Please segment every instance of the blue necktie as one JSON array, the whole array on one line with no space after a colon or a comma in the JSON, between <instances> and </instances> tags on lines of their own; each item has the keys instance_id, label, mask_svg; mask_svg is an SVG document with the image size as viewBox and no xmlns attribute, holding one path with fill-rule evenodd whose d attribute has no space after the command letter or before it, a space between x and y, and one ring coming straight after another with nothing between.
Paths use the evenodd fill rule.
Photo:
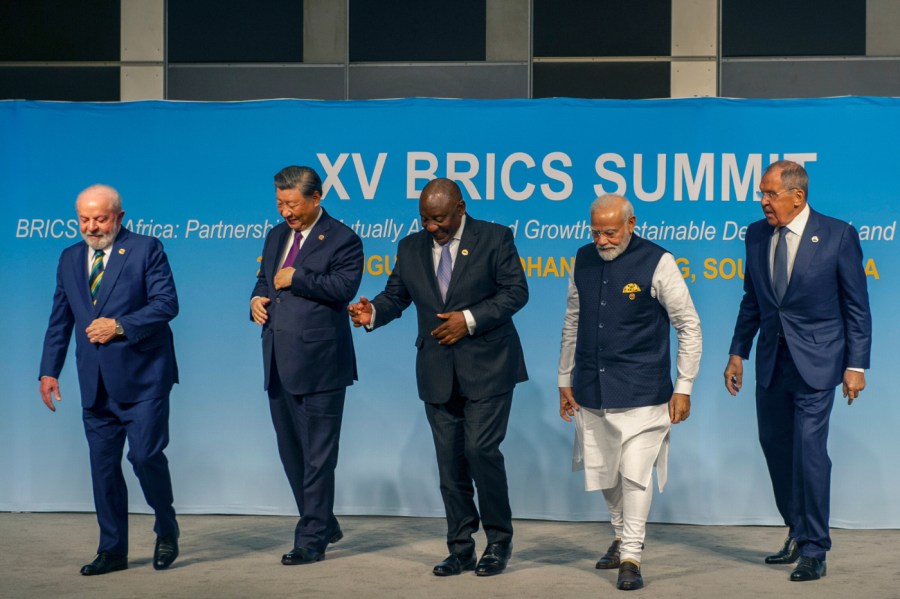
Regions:
<instances>
[{"instance_id":1,"label":"blue necktie","mask_svg":"<svg viewBox=\"0 0 900 599\"><path fill-rule=\"evenodd\" d=\"M451 239L442 246L440 259L437 271L437 277L442 299L442 301L446 301L446 297L451 278L452 268L452 259L450 249Z\"/></svg>"},{"instance_id":2,"label":"blue necktie","mask_svg":"<svg viewBox=\"0 0 900 599\"><path fill-rule=\"evenodd\" d=\"M779 236L775 248L773 270L772 275L773 287L777 300L780 303L786 291L789 280L787 264L787 253L786 237L789 231L786 227L779 227L777 230Z\"/></svg>"}]
</instances>

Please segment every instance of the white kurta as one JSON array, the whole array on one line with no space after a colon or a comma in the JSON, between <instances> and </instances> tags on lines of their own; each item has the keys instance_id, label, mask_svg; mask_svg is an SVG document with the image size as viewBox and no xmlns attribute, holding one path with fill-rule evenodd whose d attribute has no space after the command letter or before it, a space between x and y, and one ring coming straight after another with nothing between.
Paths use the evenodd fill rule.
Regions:
<instances>
[{"instance_id":1,"label":"white kurta","mask_svg":"<svg viewBox=\"0 0 900 599\"><path fill-rule=\"evenodd\" d=\"M650 486L653 466L657 466L657 482L659 491L663 492L667 479L667 461L671 423L667 404L634 408L604 409L583 408L574 414L576 435L573 453L573 471L585 469L585 491L594 491L611 488L617 484L619 475L645 487Z\"/></svg>"}]
</instances>

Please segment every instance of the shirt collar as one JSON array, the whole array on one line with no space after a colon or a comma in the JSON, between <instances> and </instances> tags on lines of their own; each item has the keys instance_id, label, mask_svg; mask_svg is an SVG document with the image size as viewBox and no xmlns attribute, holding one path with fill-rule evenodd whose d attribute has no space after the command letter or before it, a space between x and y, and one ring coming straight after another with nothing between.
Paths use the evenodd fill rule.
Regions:
<instances>
[{"instance_id":1,"label":"shirt collar","mask_svg":"<svg viewBox=\"0 0 900 599\"><path fill-rule=\"evenodd\" d=\"M800 212L796 215L792 221L784 226L790 231L796 235L803 237L802 236L808 221L810 213L810 209L807 203Z\"/></svg>"},{"instance_id":2,"label":"shirt collar","mask_svg":"<svg viewBox=\"0 0 900 599\"><path fill-rule=\"evenodd\" d=\"M454 234L450 241L448 243L452 242L453 240L460 241L463 233L466 222L467 215L463 214L461 218L460 226ZM432 239L433 248L439 248L442 246Z\"/></svg>"}]
</instances>

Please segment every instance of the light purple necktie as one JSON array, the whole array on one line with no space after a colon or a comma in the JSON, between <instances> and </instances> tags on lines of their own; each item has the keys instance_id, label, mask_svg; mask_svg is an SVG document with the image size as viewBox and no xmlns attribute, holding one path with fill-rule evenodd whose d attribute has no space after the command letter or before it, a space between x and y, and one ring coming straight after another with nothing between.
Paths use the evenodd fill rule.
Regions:
<instances>
[{"instance_id":1,"label":"light purple necktie","mask_svg":"<svg viewBox=\"0 0 900 599\"><path fill-rule=\"evenodd\" d=\"M286 257L282 266L282 268L292 267L293 264L298 254L302 237L302 233L297 230L294 234L294 239Z\"/></svg>"},{"instance_id":2,"label":"light purple necktie","mask_svg":"<svg viewBox=\"0 0 900 599\"><path fill-rule=\"evenodd\" d=\"M450 249L451 239L442 246L441 253L437 271L437 277L442 300L446 301L447 292L450 284L452 269L452 259Z\"/></svg>"}]
</instances>

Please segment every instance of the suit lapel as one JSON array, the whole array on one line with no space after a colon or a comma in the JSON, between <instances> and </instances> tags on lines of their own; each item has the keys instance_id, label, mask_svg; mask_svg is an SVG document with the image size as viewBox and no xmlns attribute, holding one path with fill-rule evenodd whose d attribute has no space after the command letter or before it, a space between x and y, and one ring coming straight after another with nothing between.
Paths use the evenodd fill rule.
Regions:
<instances>
[{"instance_id":1,"label":"suit lapel","mask_svg":"<svg viewBox=\"0 0 900 599\"><path fill-rule=\"evenodd\" d=\"M770 255L770 249L775 227L767 225L763 229L764 233L758 247L758 264L760 264L764 279L767 283L765 289L769 298L772 302L777 304L777 299L774 291L772 275L772 263Z\"/></svg>"},{"instance_id":2,"label":"suit lapel","mask_svg":"<svg viewBox=\"0 0 900 599\"><path fill-rule=\"evenodd\" d=\"M796 253L789 283L785 293L785 300L789 297L793 289L801 285L804 275L808 270L814 259L820 244L820 221L817 214L810 208L810 214Z\"/></svg>"},{"instance_id":3,"label":"suit lapel","mask_svg":"<svg viewBox=\"0 0 900 599\"><path fill-rule=\"evenodd\" d=\"M281 268L281 262L285 247L292 233L292 229L285 224L283 229L279 234L276 242L270 250L269 254L265 259L264 267L269 280L273 280L275 273Z\"/></svg>"},{"instance_id":4,"label":"suit lapel","mask_svg":"<svg viewBox=\"0 0 900 599\"><path fill-rule=\"evenodd\" d=\"M328 238L328 233L330 232L332 219L323 208L322 213L319 219L311 229L305 233L306 237L293 264L295 267L301 264L306 257L318 250Z\"/></svg>"},{"instance_id":5,"label":"suit lapel","mask_svg":"<svg viewBox=\"0 0 900 599\"><path fill-rule=\"evenodd\" d=\"M99 292L96 298L96 302L93 307L95 314L100 314L102 309L109 297L118 277L122 271L125 262L130 258L132 245L131 246L129 233L126 229L122 228L116 238L112 247L112 251L106 264L100 286Z\"/></svg>"},{"instance_id":6,"label":"suit lapel","mask_svg":"<svg viewBox=\"0 0 900 599\"><path fill-rule=\"evenodd\" d=\"M477 255L476 250L478 242L478 223L467 214L465 227L460 241L452 271L451 280L448 288L447 297L448 304L458 283L464 275L471 255Z\"/></svg>"},{"instance_id":7,"label":"suit lapel","mask_svg":"<svg viewBox=\"0 0 900 599\"><path fill-rule=\"evenodd\" d=\"M74 253L75 258L74 263L70 265L72 272L73 281L77 281L81 290L80 297L84 303L85 308L89 312L93 311L92 299L90 294L89 277L87 262L89 247L85 241L78 251Z\"/></svg>"}]
</instances>

